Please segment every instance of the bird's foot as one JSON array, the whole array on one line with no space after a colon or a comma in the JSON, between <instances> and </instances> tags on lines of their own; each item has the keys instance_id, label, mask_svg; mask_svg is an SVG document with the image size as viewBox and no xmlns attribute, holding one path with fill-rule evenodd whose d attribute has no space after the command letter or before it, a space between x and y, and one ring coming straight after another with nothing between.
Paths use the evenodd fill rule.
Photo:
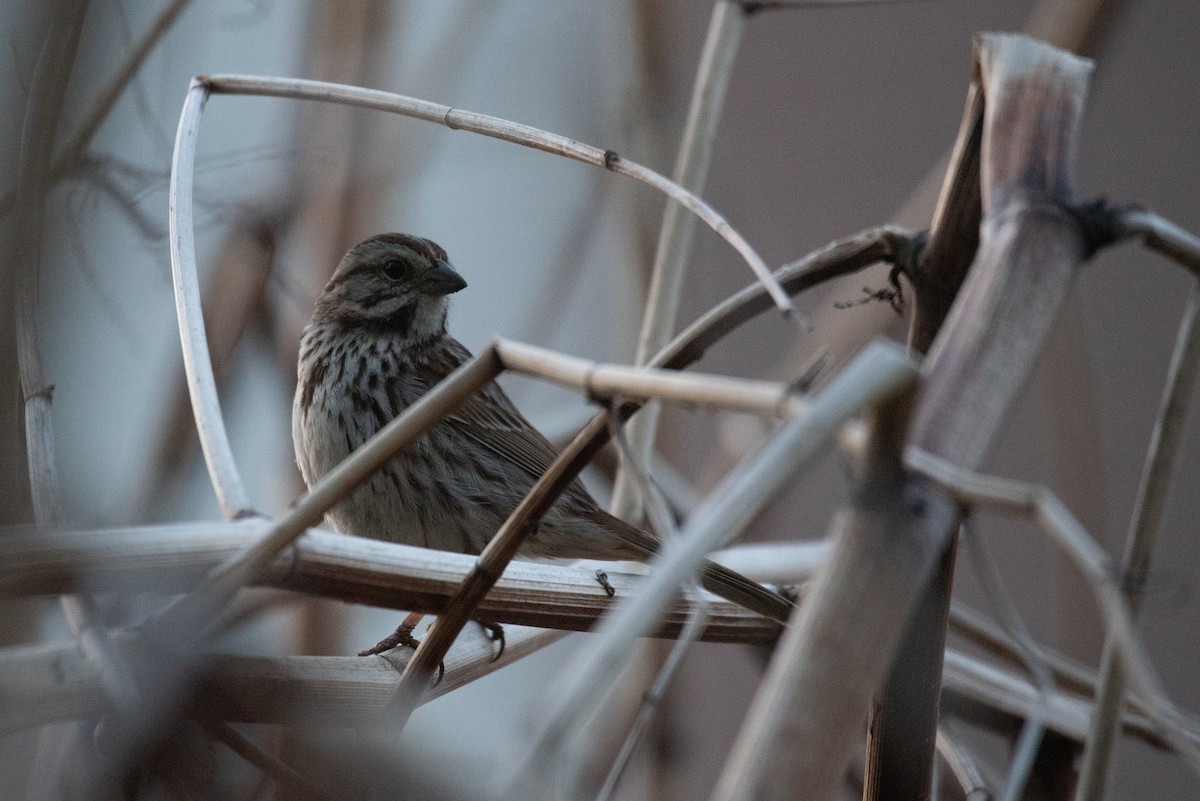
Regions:
<instances>
[{"instance_id":1,"label":"bird's foot","mask_svg":"<svg viewBox=\"0 0 1200 801\"><path fill-rule=\"evenodd\" d=\"M400 646L406 646L415 650L421 643L412 635L415 629L424 616L417 613L410 613L391 635L381 641L371 648L358 653L361 657L376 655Z\"/></svg>"}]
</instances>

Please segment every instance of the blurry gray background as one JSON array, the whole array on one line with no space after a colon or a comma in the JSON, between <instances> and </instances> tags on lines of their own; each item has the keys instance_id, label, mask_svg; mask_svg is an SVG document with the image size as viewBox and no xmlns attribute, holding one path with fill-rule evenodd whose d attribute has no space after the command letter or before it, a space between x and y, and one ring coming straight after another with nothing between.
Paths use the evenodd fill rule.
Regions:
<instances>
[{"instance_id":1,"label":"blurry gray background","mask_svg":"<svg viewBox=\"0 0 1200 801\"><path fill-rule=\"evenodd\" d=\"M71 172L50 197L50 231L41 266L41 313L67 525L85 527L218 516L189 423L169 273L166 189L175 127L190 77L208 72L295 76L359 84L508 118L607 148L669 175L711 7L703 2L466 1L228 2L191 3L149 58ZM631 361L663 201L647 189L607 172L492 140L388 115L273 99L215 97L202 118L197 177L197 244L211 327L238 341L222 374L221 399L239 463L260 511L276 514L300 493L288 433L295 348L316 294L346 247L385 229L418 233L442 244L471 286L453 299L451 331L473 350L497 334L595 359ZM1033 1L949 0L759 12L747 21L704 195L775 267L837 238L883 222L927 225L940 170L932 173L954 140L968 83L973 33L1026 28ZM1119 554L1188 279L1166 262L1125 245L1105 252L1083 271L1066 314L990 462L996 472L1050 483L1097 536ZM1147 203L1191 231L1200 230L1198 4L1190 0L1132 0L1111 6L1090 47L1097 64L1078 167L1084 193ZM646 753L621 791L627 798L707 796L760 672L757 657L732 647L700 646L689 660ZM568 642L418 711L407 737L434 760L449 760L466 784L485 782L532 723ZM1200 422L1193 415L1141 626L1170 693L1184 708L1200 709L1196 522L1200 514ZM872 330L903 336L904 326L885 306L832 307L884 282L872 272L799 299L818 324L810 335L769 316L746 327L710 353L700 370L790 381L824 342L842 362ZM1031 525L985 517L980 525L1036 635L1077 658L1095 663L1102 633L1083 585ZM662 458L693 491L703 494L768 429L752 418L668 410L659 442ZM96 0L87 11L63 129L70 132L161 9L159 4ZM302 618L282 613L244 633L238 648L349 654L394 627L396 615L325 604ZM50 12L42 3L8 1L3 11L1 183L11 187L24 97ZM757 539L817 538L845 493L841 465L832 455L754 527ZM682 324L750 281L734 252L708 230L697 231L680 316ZM1178 760L1125 742L1112 798L1200 797ZM591 410L571 394L517 379L505 383L524 412L554 440L567 435ZM963 560L955 592L982 606L975 576ZM41 636L65 636L48 601ZM24 747L10 735L7 760ZM18 498L5 519L24 515Z\"/></svg>"}]
</instances>

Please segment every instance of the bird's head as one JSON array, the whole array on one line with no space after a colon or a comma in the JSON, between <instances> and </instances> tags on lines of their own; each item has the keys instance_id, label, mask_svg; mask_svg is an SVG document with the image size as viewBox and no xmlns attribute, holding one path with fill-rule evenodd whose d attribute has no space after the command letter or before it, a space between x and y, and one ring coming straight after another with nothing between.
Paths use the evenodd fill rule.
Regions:
<instances>
[{"instance_id":1,"label":"bird's head","mask_svg":"<svg viewBox=\"0 0 1200 801\"><path fill-rule=\"evenodd\" d=\"M375 236L352 247L342 259L317 303L314 320L386 334L414 341L423 341L444 334L447 308L446 296L466 287L466 282L448 263L446 251L430 240L405 234L389 233Z\"/></svg>"}]
</instances>

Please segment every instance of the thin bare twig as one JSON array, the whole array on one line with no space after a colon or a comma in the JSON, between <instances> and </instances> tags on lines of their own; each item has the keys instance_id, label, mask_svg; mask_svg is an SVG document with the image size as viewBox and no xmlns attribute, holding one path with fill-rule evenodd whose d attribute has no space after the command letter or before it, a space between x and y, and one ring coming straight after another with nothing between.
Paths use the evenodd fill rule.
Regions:
<instances>
[{"instance_id":1,"label":"thin bare twig","mask_svg":"<svg viewBox=\"0 0 1200 801\"><path fill-rule=\"evenodd\" d=\"M316 81L258 76L216 75L199 77L193 81L193 91L198 90L205 94L238 94L295 98L337 103L384 111L471 132L558 155L610 170L645 183L683 206L701 219L739 253L767 290L778 308L786 314L792 311L790 300L752 246L711 206L691 192L643 165L624 159L613 150L605 150L556 134L499 118L400 95L357 87Z\"/></svg>"},{"instance_id":2,"label":"thin bare twig","mask_svg":"<svg viewBox=\"0 0 1200 801\"><path fill-rule=\"evenodd\" d=\"M951 606L949 617L949 626L964 638L1015 665L1024 665L1020 647L1015 640L994 623L964 604L956 601ZM1051 671L1056 685L1087 696L1095 694L1096 682L1095 673L1081 664L1065 657L1034 641L1026 644Z\"/></svg>"},{"instance_id":3,"label":"thin bare twig","mask_svg":"<svg viewBox=\"0 0 1200 801\"><path fill-rule=\"evenodd\" d=\"M1004 585L998 569L969 523L965 518L962 529L984 591L1000 620L1002 627L1016 645L1022 660L1033 679L1038 691L1037 699L1024 721L1001 799L1005 801L1019 801L1023 794L1042 740L1047 712L1047 700L1056 690L1053 675L1045 661L1041 657L1032 637Z\"/></svg>"},{"instance_id":4,"label":"thin bare twig","mask_svg":"<svg viewBox=\"0 0 1200 801\"><path fill-rule=\"evenodd\" d=\"M202 720L201 724L211 737L221 742L272 780L281 788L300 797L317 801L331 801L335 797L325 791L295 769L268 752L227 724L210 720Z\"/></svg>"},{"instance_id":5,"label":"thin bare twig","mask_svg":"<svg viewBox=\"0 0 1200 801\"><path fill-rule=\"evenodd\" d=\"M1038 702L1038 690L1027 678L949 648L946 652L946 672L942 690L947 700L946 712L1008 736ZM1086 741L1093 705L1086 698L1060 691L1051 695L1045 702L1047 728L1066 738L1082 744ZM1171 749L1170 744L1162 737L1162 727L1151 718L1130 709L1123 714L1122 721L1125 732L1158 749ZM1200 746L1200 720L1189 716L1181 722L1181 731Z\"/></svg>"},{"instance_id":6,"label":"thin bare twig","mask_svg":"<svg viewBox=\"0 0 1200 801\"><path fill-rule=\"evenodd\" d=\"M693 610L679 638L673 645L649 689L645 691L636 717L594 801L608 801L629 763L639 742L648 728L669 684L691 647L698 639L707 622L712 607L703 599ZM613 416L611 424L612 435L641 494L641 504L654 531L662 542L678 536L678 531L664 500L654 486L650 474L626 437L617 418ZM580 758L566 759L564 766L568 774L563 783L573 796L579 793L585 761L582 756L590 750L590 744L582 744L576 748Z\"/></svg>"},{"instance_id":7,"label":"thin bare twig","mask_svg":"<svg viewBox=\"0 0 1200 801\"><path fill-rule=\"evenodd\" d=\"M969 504L994 504L1023 511L1032 516L1082 573L1105 620L1106 627L1118 651L1123 668L1146 702L1146 714L1161 728L1161 735L1182 756L1193 771L1200 776L1200 747L1187 736L1184 717L1167 697L1137 633L1112 561L1059 499L1044 486L986 476L956 466L929 453L910 448L906 454L907 461L915 469L951 490L963 502Z\"/></svg>"},{"instance_id":8,"label":"thin bare twig","mask_svg":"<svg viewBox=\"0 0 1200 801\"><path fill-rule=\"evenodd\" d=\"M776 276L781 286L790 294L794 295L832 279L858 271L881 261L895 262L910 259L920 240L917 232L894 226L880 226L834 242L778 269ZM763 286L755 284L741 290L708 311L684 329L649 362L649 366L681 369L699 360L707 349L741 325L772 306Z\"/></svg>"},{"instance_id":9,"label":"thin bare twig","mask_svg":"<svg viewBox=\"0 0 1200 801\"><path fill-rule=\"evenodd\" d=\"M954 738L948 735L943 726L939 725L937 731L936 748L958 782L967 801L990 801L992 796L978 767L968 751Z\"/></svg>"},{"instance_id":10,"label":"thin bare twig","mask_svg":"<svg viewBox=\"0 0 1200 801\"><path fill-rule=\"evenodd\" d=\"M725 96L747 16L745 9L735 0L715 0L693 87L687 115L672 176L678 184L696 193L703 192ZM678 203L668 202L664 210L635 358L635 364L643 365L667 343L674 328L691 244L695 228L695 216L683 214ZM629 440L645 462L652 452L660 406L650 404L630 422ZM640 518L633 487L634 477L622 466L618 471L614 488L613 513L624 519Z\"/></svg>"},{"instance_id":11,"label":"thin bare twig","mask_svg":"<svg viewBox=\"0 0 1200 801\"><path fill-rule=\"evenodd\" d=\"M1115 233L1118 238L1140 238L1147 247L1158 251L1177 262L1192 272L1200 279L1200 238L1148 209L1130 208L1119 211L1115 220Z\"/></svg>"},{"instance_id":12,"label":"thin bare twig","mask_svg":"<svg viewBox=\"0 0 1200 801\"><path fill-rule=\"evenodd\" d=\"M1141 608L1142 596L1154 553L1174 469L1178 459L1188 412L1200 373L1200 286L1193 285L1179 328L1157 419L1151 437L1137 497L1134 506L1121 567L1125 598L1131 615L1135 620ZM1125 689L1113 638L1108 636L1101 657L1098 699L1075 797L1078 801L1103 801L1109 771L1109 762L1117 731Z\"/></svg>"}]
</instances>

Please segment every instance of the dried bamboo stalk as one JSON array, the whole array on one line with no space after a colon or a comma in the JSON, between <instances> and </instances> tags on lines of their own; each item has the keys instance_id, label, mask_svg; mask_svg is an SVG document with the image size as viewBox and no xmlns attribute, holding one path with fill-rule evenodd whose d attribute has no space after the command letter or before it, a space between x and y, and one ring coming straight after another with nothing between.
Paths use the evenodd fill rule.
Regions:
<instances>
[{"instance_id":1,"label":"dried bamboo stalk","mask_svg":"<svg viewBox=\"0 0 1200 801\"><path fill-rule=\"evenodd\" d=\"M978 40L977 55L985 100L982 162L980 172L984 216L979 249L970 273L927 359L927 380L913 422L913 442L921 448L973 470L981 462L1047 334L1086 250L1077 221L1062 205L1071 201L1076 146L1091 63L1019 36L984 35Z\"/></svg>"},{"instance_id":2,"label":"dried bamboo stalk","mask_svg":"<svg viewBox=\"0 0 1200 801\"><path fill-rule=\"evenodd\" d=\"M80 591L119 593L181 593L214 569L264 537L274 524L258 518L232 522L194 523L55 533L28 537L14 534L0 540L0 597ZM473 566L475 557L310 529L258 576L255 583L348 602L438 614ZM514 560L479 607L479 613L496 622L578 631L587 630L613 603L590 570L564 565ZM736 605L714 599L704 641L767 643L777 638L778 625ZM667 611L656 635L674 637L703 595L689 593ZM609 579L619 598L635 594L644 577L609 571Z\"/></svg>"}]
</instances>

